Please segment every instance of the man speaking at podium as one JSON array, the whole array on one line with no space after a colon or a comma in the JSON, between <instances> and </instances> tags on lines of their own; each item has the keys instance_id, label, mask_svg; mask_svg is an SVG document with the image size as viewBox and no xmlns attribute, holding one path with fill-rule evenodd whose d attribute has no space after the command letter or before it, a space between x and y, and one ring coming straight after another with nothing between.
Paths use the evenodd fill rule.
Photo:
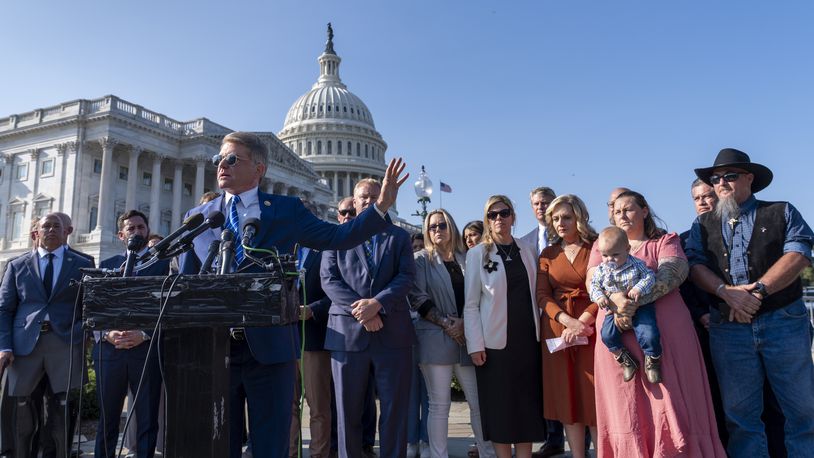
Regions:
<instances>
[{"instance_id":1,"label":"man speaking at podium","mask_svg":"<svg viewBox=\"0 0 814 458\"><path fill-rule=\"evenodd\" d=\"M214 158L217 162L217 181L224 194L188 212L187 216L197 213L206 215L219 210L226 216L226 227L239 228L249 218L260 218L261 225L253 239L253 247L268 249L275 248L281 253L292 253L296 244L320 250L340 250L353 248L391 224L385 213L396 200L399 187L410 175L400 176L405 166L401 159L391 160L385 173L381 193L375 204L346 225L336 225L320 220L304 207L298 198L268 194L259 190L258 186L268 167L268 148L258 136L246 132L234 132L223 138L219 156ZM249 405L249 426L253 455L259 457L287 457L289 448L289 434L299 340L295 325L239 329L232 333L230 359L230 458L241 458L241 425L243 421L244 392ZM220 236L220 228L205 231L196 240L195 249L181 257L181 272L189 274L198 273L209 242ZM241 267L248 265L239 246L235 252L236 263ZM235 234L235 239L239 241L242 234Z\"/></svg>"}]
</instances>

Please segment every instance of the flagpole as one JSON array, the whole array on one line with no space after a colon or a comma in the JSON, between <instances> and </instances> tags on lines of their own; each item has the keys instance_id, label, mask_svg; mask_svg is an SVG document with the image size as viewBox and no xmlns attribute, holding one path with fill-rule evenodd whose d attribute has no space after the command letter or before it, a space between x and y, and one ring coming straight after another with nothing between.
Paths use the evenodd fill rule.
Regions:
<instances>
[{"instance_id":1,"label":"flagpole","mask_svg":"<svg viewBox=\"0 0 814 458\"><path fill-rule=\"evenodd\" d=\"M439 181L439 208L443 208L443 203L442 205L443 197L443 192L444 191L440 190L440 179Z\"/></svg>"}]
</instances>

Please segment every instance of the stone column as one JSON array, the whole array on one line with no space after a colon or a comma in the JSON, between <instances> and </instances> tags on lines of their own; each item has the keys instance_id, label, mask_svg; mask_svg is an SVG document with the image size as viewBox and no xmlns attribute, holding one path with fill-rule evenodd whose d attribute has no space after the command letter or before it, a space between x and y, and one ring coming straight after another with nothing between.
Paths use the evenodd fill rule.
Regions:
<instances>
[{"instance_id":1,"label":"stone column","mask_svg":"<svg viewBox=\"0 0 814 458\"><path fill-rule=\"evenodd\" d=\"M128 168L128 177L125 206L125 212L137 208L136 196L137 186L139 182L138 175L138 160L140 155L143 150L139 145L133 145L130 150Z\"/></svg>"},{"instance_id":2,"label":"stone column","mask_svg":"<svg viewBox=\"0 0 814 458\"><path fill-rule=\"evenodd\" d=\"M337 172L333 172L332 182L333 184L332 188L333 192L333 199L334 201L338 201L338 192L339 194L338 185L338 176Z\"/></svg>"},{"instance_id":3,"label":"stone column","mask_svg":"<svg viewBox=\"0 0 814 458\"><path fill-rule=\"evenodd\" d=\"M161 185L161 163L165 156L154 153L153 156L151 189L150 210L149 219L151 221L155 228L161 228L160 219L161 213L160 203Z\"/></svg>"},{"instance_id":4,"label":"stone column","mask_svg":"<svg viewBox=\"0 0 814 458\"><path fill-rule=\"evenodd\" d=\"M173 189L172 212L171 228L173 227L181 222L181 202L183 186L182 179L183 181L183 163L180 161L176 161L175 164L173 180Z\"/></svg>"},{"instance_id":5,"label":"stone column","mask_svg":"<svg viewBox=\"0 0 814 458\"><path fill-rule=\"evenodd\" d=\"M33 174L34 179L32 191L32 195L36 196L38 192L38 187L40 174L39 163L39 158L41 155L41 151L37 148L28 150L29 155L30 153L31 160L29 168L29 174Z\"/></svg>"},{"instance_id":6,"label":"stone column","mask_svg":"<svg viewBox=\"0 0 814 458\"><path fill-rule=\"evenodd\" d=\"M346 190L345 193L346 196L352 196L353 194L353 189L351 186L351 173L346 171L345 176L346 174L345 186L344 186Z\"/></svg>"},{"instance_id":7,"label":"stone column","mask_svg":"<svg viewBox=\"0 0 814 458\"><path fill-rule=\"evenodd\" d=\"M5 178L6 189L4 193L5 202L8 203L11 199L11 184L13 181L11 174L13 173L13 156L9 154L0 153L0 167L3 171L3 175ZM0 235L3 235L0 238L1 243L0 248L7 249L9 245L8 241L11 235L11 227L7 224L6 220L9 213L6 207L0 214Z\"/></svg>"},{"instance_id":8,"label":"stone column","mask_svg":"<svg viewBox=\"0 0 814 458\"><path fill-rule=\"evenodd\" d=\"M199 156L195 157L196 172L193 199L196 204L202 195L203 195L205 186L205 167L207 159L203 154Z\"/></svg>"},{"instance_id":9,"label":"stone column","mask_svg":"<svg viewBox=\"0 0 814 458\"><path fill-rule=\"evenodd\" d=\"M109 137L104 137L98 141L102 148L102 165L97 212L97 223L94 232L100 232L104 233L107 228L107 221L114 212L110 204L112 201L112 157L113 149L117 142L113 139Z\"/></svg>"}]
</instances>

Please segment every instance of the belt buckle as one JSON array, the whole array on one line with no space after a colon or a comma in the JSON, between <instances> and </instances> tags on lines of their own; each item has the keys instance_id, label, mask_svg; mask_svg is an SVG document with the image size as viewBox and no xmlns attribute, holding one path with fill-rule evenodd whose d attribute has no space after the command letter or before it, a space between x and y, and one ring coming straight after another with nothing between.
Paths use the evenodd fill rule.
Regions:
<instances>
[{"instance_id":1,"label":"belt buckle","mask_svg":"<svg viewBox=\"0 0 814 458\"><path fill-rule=\"evenodd\" d=\"M41 324L40 333L47 333L51 331L52 330L51 325L49 321L42 321Z\"/></svg>"},{"instance_id":2,"label":"belt buckle","mask_svg":"<svg viewBox=\"0 0 814 458\"><path fill-rule=\"evenodd\" d=\"M239 341L243 341L246 340L245 331L245 329L241 327L238 327L234 328L230 328L230 337L235 340Z\"/></svg>"}]
</instances>

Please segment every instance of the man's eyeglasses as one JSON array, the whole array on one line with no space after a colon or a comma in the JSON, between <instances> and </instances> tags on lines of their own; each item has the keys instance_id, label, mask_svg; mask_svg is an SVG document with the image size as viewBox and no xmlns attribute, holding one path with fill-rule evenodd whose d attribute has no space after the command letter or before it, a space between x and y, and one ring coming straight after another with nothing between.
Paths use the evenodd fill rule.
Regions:
<instances>
[{"instance_id":1,"label":"man's eyeglasses","mask_svg":"<svg viewBox=\"0 0 814 458\"><path fill-rule=\"evenodd\" d=\"M709 180L712 185L717 185L722 179L729 183L737 181L743 173L733 172L729 172L722 175L714 175L710 176Z\"/></svg>"},{"instance_id":2,"label":"man's eyeglasses","mask_svg":"<svg viewBox=\"0 0 814 458\"><path fill-rule=\"evenodd\" d=\"M337 212L342 216L356 216L356 212L355 209L341 209Z\"/></svg>"},{"instance_id":3,"label":"man's eyeglasses","mask_svg":"<svg viewBox=\"0 0 814 458\"><path fill-rule=\"evenodd\" d=\"M504 219L508 218L512 215L512 211L510 209L506 208L499 211L488 211L487 214L487 219L491 220L495 220L499 217L498 216Z\"/></svg>"},{"instance_id":4,"label":"man's eyeglasses","mask_svg":"<svg viewBox=\"0 0 814 458\"><path fill-rule=\"evenodd\" d=\"M212 157L212 162L215 167L219 167L224 162L226 166L231 167L235 165L240 159L233 153L231 153L223 157L217 154Z\"/></svg>"},{"instance_id":5,"label":"man's eyeglasses","mask_svg":"<svg viewBox=\"0 0 814 458\"><path fill-rule=\"evenodd\" d=\"M448 224L445 222L441 222L441 223L429 225L428 228L428 232L441 231L446 231L448 228Z\"/></svg>"}]
</instances>

